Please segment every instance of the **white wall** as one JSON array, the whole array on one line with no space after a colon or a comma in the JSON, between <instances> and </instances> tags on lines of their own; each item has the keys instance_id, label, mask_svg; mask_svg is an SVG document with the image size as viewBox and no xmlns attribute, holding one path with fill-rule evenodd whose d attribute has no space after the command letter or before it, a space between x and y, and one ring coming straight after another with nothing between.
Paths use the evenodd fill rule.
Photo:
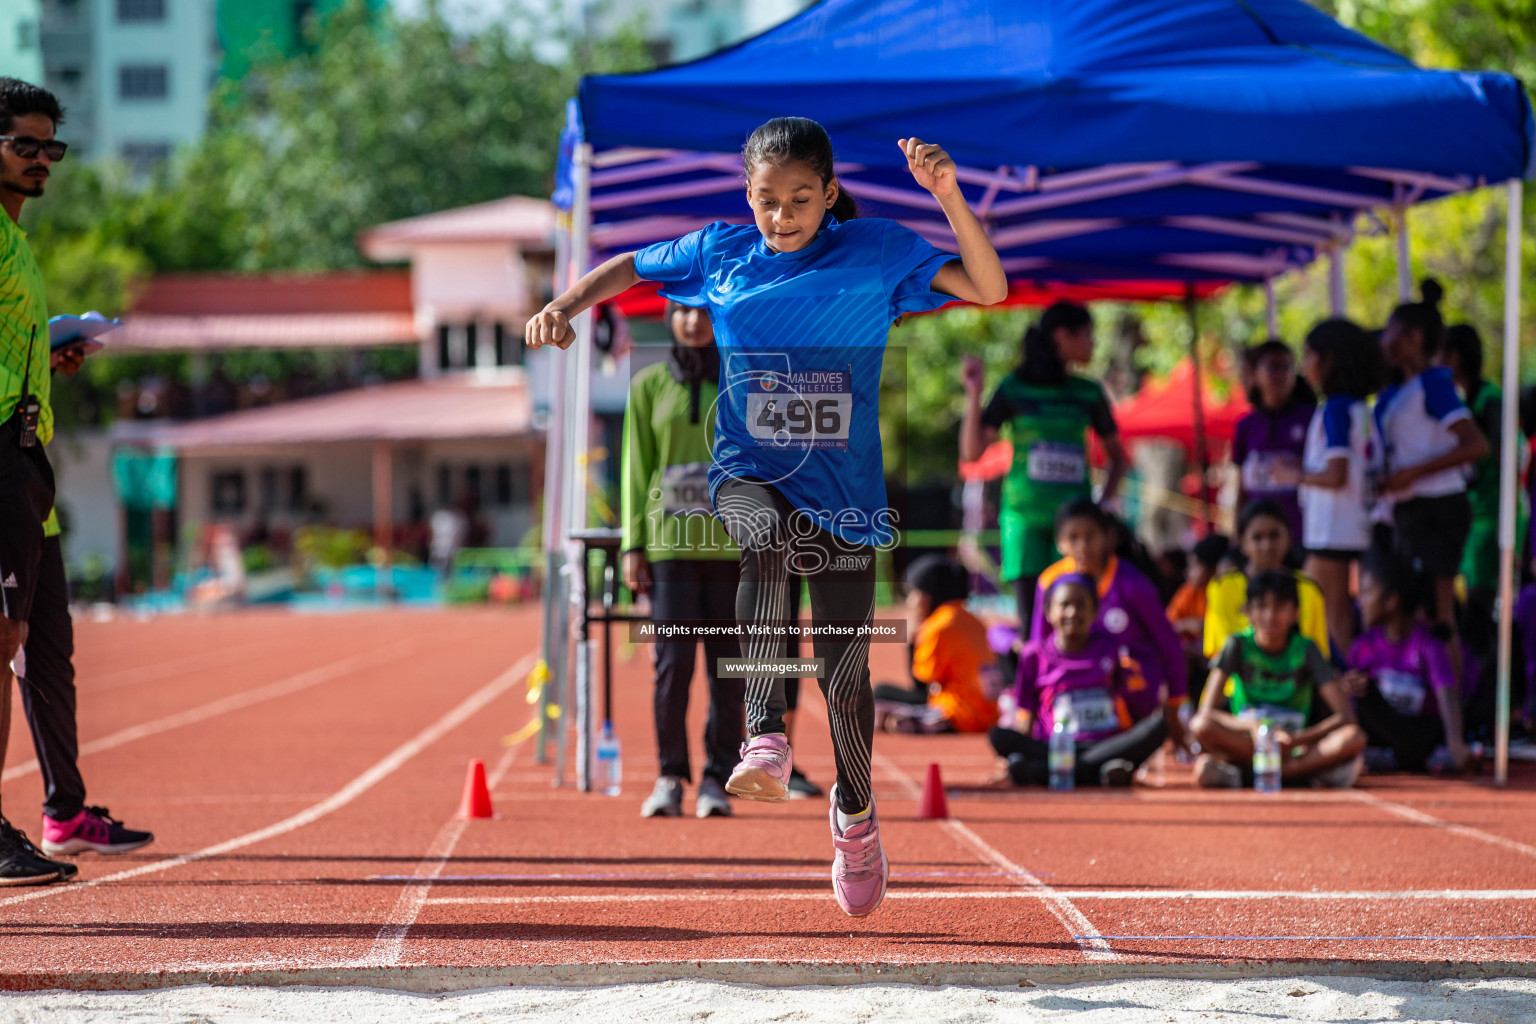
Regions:
<instances>
[{"instance_id":1,"label":"white wall","mask_svg":"<svg viewBox=\"0 0 1536 1024\"><path fill-rule=\"evenodd\" d=\"M58 494L57 500L68 526L63 538L66 565L77 568L91 555L103 556L109 566L115 566L117 553L118 511L111 475L111 445L105 430L76 429L56 438L48 447L48 455L55 471Z\"/></svg>"}]
</instances>

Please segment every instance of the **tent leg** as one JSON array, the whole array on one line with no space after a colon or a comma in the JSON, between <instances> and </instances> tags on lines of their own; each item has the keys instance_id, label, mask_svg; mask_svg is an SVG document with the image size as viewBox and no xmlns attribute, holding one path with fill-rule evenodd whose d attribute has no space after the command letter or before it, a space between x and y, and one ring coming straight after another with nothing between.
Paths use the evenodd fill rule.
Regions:
<instances>
[{"instance_id":1,"label":"tent leg","mask_svg":"<svg viewBox=\"0 0 1536 1024\"><path fill-rule=\"evenodd\" d=\"M535 763L547 764L551 731L561 720L552 716L551 709L559 706L564 666L561 644L566 638L555 626L560 604L564 599L562 546L562 490L567 472L564 461L564 414L565 360L556 353L546 352L543 356L548 373L549 412L545 434L542 541L545 553L545 571L542 598L544 628L542 650L543 684L539 709L540 723L535 752ZM562 217L555 234L554 292L559 295L568 287L570 238L568 225Z\"/></svg>"},{"instance_id":2,"label":"tent leg","mask_svg":"<svg viewBox=\"0 0 1536 1024\"><path fill-rule=\"evenodd\" d=\"M1521 242L1523 185L1519 178L1508 181L1503 370L1503 416L1502 429L1499 538L1500 542L1499 605L1495 726L1495 783L1503 787L1508 779L1509 735L1516 534L1520 326Z\"/></svg>"},{"instance_id":3,"label":"tent leg","mask_svg":"<svg viewBox=\"0 0 1536 1024\"><path fill-rule=\"evenodd\" d=\"M1266 333L1268 338L1278 338L1278 324L1276 300L1273 279L1267 277L1263 283L1263 288L1265 300L1265 311Z\"/></svg>"},{"instance_id":4,"label":"tent leg","mask_svg":"<svg viewBox=\"0 0 1536 1024\"><path fill-rule=\"evenodd\" d=\"M1346 297L1344 264L1345 248L1343 242L1338 242L1329 250L1329 296L1331 317L1340 318L1345 316Z\"/></svg>"},{"instance_id":5,"label":"tent leg","mask_svg":"<svg viewBox=\"0 0 1536 1024\"><path fill-rule=\"evenodd\" d=\"M1396 211L1395 223L1397 228L1396 247L1396 264L1399 301L1405 303L1412 301L1413 287L1408 218L1407 207L1399 207Z\"/></svg>"},{"instance_id":6,"label":"tent leg","mask_svg":"<svg viewBox=\"0 0 1536 1024\"><path fill-rule=\"evenodd\" d=\"M1192 283L1187 285L1184 303L1190 334L1190 355L1192 368L1193 402L1193 435L1196 460L1200 475L1199 491L1203 520L1202 534L1209 534L1213 524L1209 485L1209 463L1203 404L1203 377L1200 356L1198 317L1198 304Z\"/></svg>"}]
</instances>

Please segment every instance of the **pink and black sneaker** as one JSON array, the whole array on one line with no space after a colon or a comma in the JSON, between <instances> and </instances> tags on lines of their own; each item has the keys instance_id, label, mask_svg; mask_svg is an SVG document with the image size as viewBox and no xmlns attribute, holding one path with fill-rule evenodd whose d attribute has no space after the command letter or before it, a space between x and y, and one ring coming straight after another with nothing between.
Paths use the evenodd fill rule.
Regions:
<instances>
[{"instance_id":1,"label":"pink and black sneaker","mask_svg":"<svg viewBox=\"0 0 1536 1024\"><path fill-rule=\"evenodd\" d=\"M49 855L68 855L91 851L106 855L123 853L146 846L155 839L152 833L127 828L103 807L91 805L67 821L58 821L45 815L42 848Z\"/></svg>"},{"instance_id":2,"label":"pink and black sneaker","mask_svg":"<svg viewBox=\"0 0 1536 1024\"><path fill-rule=\"evenodd\" d=\"M881 844L878 817L872 801L868 818L849 825L846 830L839 830L836 790L835 784L832 791L830 819L835 856L832 868L832 878L834 893L840 906L848 916L860 917L872 913L881 903L885 894L888 874L888 860Z\"/></svg>"},{"instance_id":3,"label":"pink and black sneaker","mask_svg":"<svg viewBox=\"0 0 1536 1024\"><path fill-rule=\"evenodd\" d=\"M782 802L789 799L789 784L792 771L792 753L786 737L782 732L751 737L741 748L741 760L735 768L725 786L726 791L741 798L769 802Z\"/></svg>"}]
</instances>

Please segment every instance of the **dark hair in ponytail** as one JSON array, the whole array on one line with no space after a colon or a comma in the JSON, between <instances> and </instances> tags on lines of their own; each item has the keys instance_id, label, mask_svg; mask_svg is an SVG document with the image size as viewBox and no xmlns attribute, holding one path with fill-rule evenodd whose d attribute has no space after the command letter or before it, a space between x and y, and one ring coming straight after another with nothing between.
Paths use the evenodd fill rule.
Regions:
<instances>
[{"instance_id":1,"label":"dark hair in ponytail","mask_svg":"<svg viewBox=\"0 0 1536 1024\"><path fill-rule=\"evenodd\" d=\"M1400 304L1391 314L1390 321L1395 322L1403 329L1419 331L1423 341L1423 353L1426 358L1431 358L1439 351L1445 330L1439 309L1439 305L1444 293L1442 286L1433 278L1426 278L1420 284L1421 302Z\"/></svg>"},{"instance_id":2,"label":"dark hair in ponytail","mask_svg":"<svg viewBox=\"0 0 1536 1024\"><path fill-rule=\"evenodd\" d=\"M1443 333L1442 350L1457 355L1460 372L1471 382L1467 396L1469 404L1484 385L1484 353L1482 341L1475 327L1469 324L1458 324L1447 327Z\"/></svg>"},{"instance_id":3,"label":"dark hair in ponytail","mask_svg":"<svg viewBox=\"0 0 1536 1024\"><path fill-rule=\"evenodd\" d=\"M1058 385L1067 380L1067 367L1056 346L1055 336L1058 329L1077 330L1092 323L1091 316L1085 307L1071 302L1058 301L1046 309L1038 321L1027 329L1022 340L1022 363L1017 373L1025 382L1035 384Z\"/></svg>"},{"instance_id":4,"label":"dark hair in ponytail","mask_svg":"<svg viewBox=\"0 0 1536 1024\"><path fill-rule=\"evenodd\" d=\"M757 166L764 163L778 165L802 163L818 175L824 187L835 178L835 162L831 140L825 129L816 121L801 117L777 117L761 125L748 138L741 153L744 172L749 177ZM839 183L837 197L829 211L840 221L852 220L859 215L856 201Z\"/></svg>"}]
</instances>

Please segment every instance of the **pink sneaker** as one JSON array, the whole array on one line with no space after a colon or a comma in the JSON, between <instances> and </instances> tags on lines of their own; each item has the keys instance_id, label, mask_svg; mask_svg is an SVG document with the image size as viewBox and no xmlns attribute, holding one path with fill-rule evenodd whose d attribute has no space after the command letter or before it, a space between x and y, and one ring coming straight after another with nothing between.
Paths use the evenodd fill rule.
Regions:
<instances>
[{"instance_id":1,"label":"pink sneaker","mask_svg":"<svg viewBox=\"0 0 1536 1024\"><path fill-rule=\"evenodd\" d=\"M846 914L857 917L868 915L879 906L885 893L888 873L888 860L881 844L877 814L872 805L870 817L840 832L837 823L836 787L834 785L830 815L833 843L836 853L832 868L832 878L834 893L839 904Z\"/></svg>"},{"instance_id":2,"label":"pink sneaker","mask_svg":"<svg viewBox=\"0 0 1536 1024\"><path fill-rule=\"evenodd\" d=\"M741 748L741 760L734 770L726 785L726 791L741 798L769 802L782 802L788 800L788 785L792 769L792 753L786 737L782 732L752 737Z\"/></svg>"},{"instance_id":3,"label":"pink sneaker","mask_svg":"<svg viewBox=\"0 0 1536 1024\"><path fill-rule=\"evenodd\" d=\"M62 822L44 815L43 850L50 855L66 855L89 851L105 854L117 854L140 848L154 841L153 833L126 828L121 821L112 817L106 808L92 806L84 809L71 819Z\"/></svg>"}]
</instances>

